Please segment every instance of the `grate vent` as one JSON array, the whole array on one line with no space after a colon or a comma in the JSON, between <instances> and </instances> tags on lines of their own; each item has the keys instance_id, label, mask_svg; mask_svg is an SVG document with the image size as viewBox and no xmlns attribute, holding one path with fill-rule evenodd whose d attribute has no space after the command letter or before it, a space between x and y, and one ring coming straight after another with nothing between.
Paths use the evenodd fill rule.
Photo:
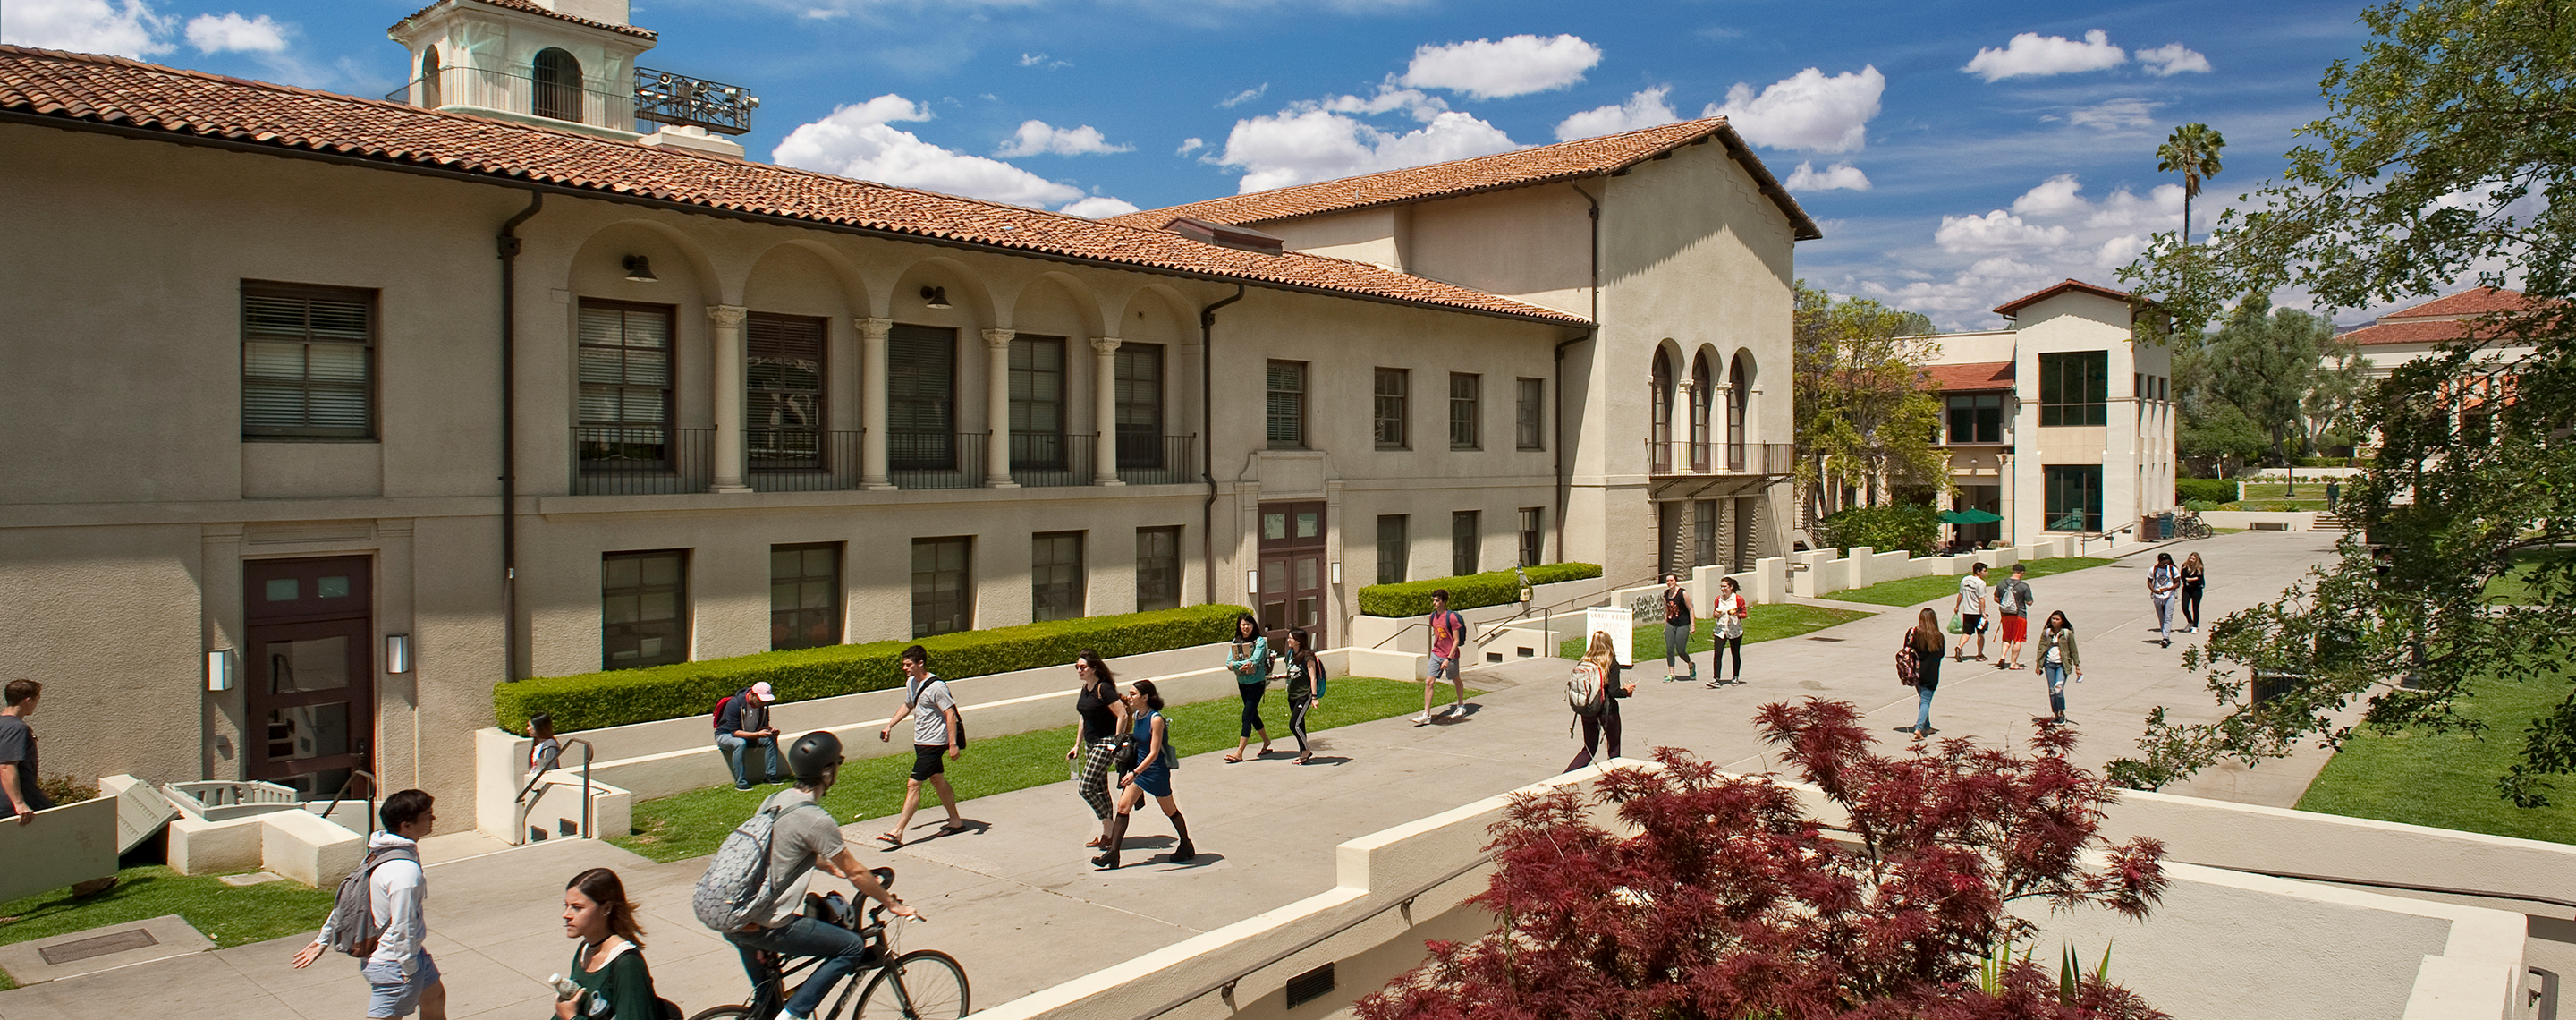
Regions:
<instances>
[{"instance_id":1,"label":"grate vent","mask_svg":"<svg viewBox=\"0 0 2576 1020\"><path fill-rule=\"evenodd\" d=\"M1336 988L1335 963L1327 962L1318 967L1290 978L1287 982L1285 991L1287 1007L1291 1009L1330 993Z\"/></svg>"}]
</instances>

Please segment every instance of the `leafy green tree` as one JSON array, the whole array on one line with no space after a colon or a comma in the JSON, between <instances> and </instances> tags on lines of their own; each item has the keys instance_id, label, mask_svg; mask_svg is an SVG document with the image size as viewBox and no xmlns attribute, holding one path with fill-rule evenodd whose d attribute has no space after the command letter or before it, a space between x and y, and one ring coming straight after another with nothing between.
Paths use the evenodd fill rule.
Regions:
<instances>
[{"instance_id":1,"label":"leafy green tree","mask_svg":"<svg viewBox=\"0 0 2576 1020\"><path fill-rule=\"evenodd\" d=\"M1930 320L1920 314L1893 309L1871 299L1838 299L1799 281L1793 331L1793 402L1800 488L1808 494L1808 506L1821 513L1829 509L1828 494L1846 485L1863 491L1862 505L1875 505L1896 486L1925 486L1945 494L1950 490L1947 453L1937 444L1942 406L1937 393L1922 389L1922 367L1936 352Z\"/></svg>"},{"instance_id":2,"label":"leafy green tree","mask_svg":"<svg viewBox=\"0 0 2576 1020\"><path fill-rule=\"evenodd\" d=\"M2576 20L2552 0L2414 0L2373 7L2361 15L2373 34L2358 59L2334 63L2322 80L2330 115L2304 128L2283 175L2220 217L2206 245L2188 246L2167 235L2123 275L2193 332L2238 295L2301 288L2327 308L2368 308L2448 292L2470 273L2500 266L2522 281L2522 307L2485 317L2439 355L2403 364L2358 396L2355 419L2379 436L2378 454L2342 498L2372 544L2347 537L2340 557L2271 601L2220 620L2184 662L2202 667L2226 714L2210 725L2174 725L2157 709L2138 758L2114 765L2125 782L2154 786L2227 756L2253 761L2319 735L2330 744L2347 736L2340 712L2361 704L2368 727L2467 727L2454 709L2479 681L2568 684L2565 663L2576 636L2576 558L2551 553L2576 543L2576 412L2576 319L2563 314L2576 282L2576 48ZM2548 802L2554 776L2576 771L2576 692L2521 734L2521 759L2496 781L2500 793L2525 806ZM2521 605L2489 605L2487 583L2519 562L2530 568ZM2463 396L2495 376L2510 382L2509 395L2468 414Z\"/></svg>"},{"instance_id":3,"label":"leafy green tree","mask_svg":"<svg viewBox=\"0 0 2576 1020\"><path fill-rule=\"evenodd\" d=\"M2345 346L2336 341L2331 320L2296 309L2272 309L2267 298L2250 297L2240 302L2222 329L2201 348L2195 369L2205 406L2220 405L2238 412L2247 424L2262 434L2275 463L2287 464L2294 451L2305 450L2312 435L2347 410L2358 387L2358 371ZM2341 357L2340 368L2322 368L2328 357ZM2312 409L2323 414L2325 422L2309 415Z\"/></svg>"},{"instance_id":4,"label":"leafy green tree","mask_svg":"<svg viewBox=\"0 0 2576 1020\"><path fill-rule=\"evenodd\" d=\"M2220 154L2225 145L2224 137L2206 124L2197 122L2178 126L2158 149L2159 172L2184 174L2184 212L2182 228L2182 241L2188 245L2190 230L2190 203L2199 194L2203 180L2216 176L2222 169Z\"/></svg>"}]
</instances>

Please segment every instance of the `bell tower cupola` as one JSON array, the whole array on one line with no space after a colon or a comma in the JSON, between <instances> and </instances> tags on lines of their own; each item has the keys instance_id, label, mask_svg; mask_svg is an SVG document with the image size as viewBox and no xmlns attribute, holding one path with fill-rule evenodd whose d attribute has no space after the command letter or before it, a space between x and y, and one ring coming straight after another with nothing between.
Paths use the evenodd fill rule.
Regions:
<instances>
[{"instance_id":1,"label":"bell tower cupola","mask_svg":"<svg viewBox=\"0 0 2576 1020\"><path fill-rule=\"evenodd\" d=\"M725 136L747 132L757 100L739 88L641 67L637 59L658 42L656 32L629 24L629 0L439 0L388 28L388 36L409 51L409 83L386 99L390 100L740 159L744 150Z\"/></svg>"}]
</instances>

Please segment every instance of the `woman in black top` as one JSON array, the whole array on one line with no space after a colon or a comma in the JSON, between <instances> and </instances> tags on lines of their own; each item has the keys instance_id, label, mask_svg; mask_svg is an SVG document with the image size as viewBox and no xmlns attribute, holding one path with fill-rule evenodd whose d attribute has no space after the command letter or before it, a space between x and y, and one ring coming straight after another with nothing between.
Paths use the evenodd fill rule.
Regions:
<instances>
[{"instance_id":1,"label":"woman in black top","mask_svg":"<svg viewBox=\"0 0 2576 1020\"><path fill-rule=\"evenodd\" d=\"M1096 849L1107 838L1113 807L1107 788L1107 777L1113 766L1119 737L1126 729L1126 707L1117 690L1113 674L1095 650L1079 650L1074 667L1080 682L1075 706L1079 717L1075 746L1067 751L1067 759L1075 763L1073 774L1080 795L1102 824L1102 832L1084 845Z\"/></svg>"},{"instance_id":2,"label":"woman in black top","mask_svg":"<svg viewBox=\"0 0 2576 1020\"><path fill-rule=\"evenodd\" d=\"M1919 704L1918 719L1910 731L1918 740L1932 733L1929 710L1938 686L1941 663L1947 643L1937 612L1926 607L1918 615L1918 624L1908 631L1904 646L1915 654L1918 674L1915 685L1918 691Z\"/></svg>"},{"instance_id":3,"label":"woman in black top","mask_svg":"<svg viewBox=\"0 0 2576 1020\"><path fill-rule=\"evenodd\" d=\"M1306 722L1308 710L1323 701L1326 685L1325 668L1310 648L1311 636L1304 628L1289 630L1287 637L1289 644L1285 658L1287 671L1286 688L1290 711L1289 727L1300 748L1295 764L1303 765L1311 761Z\"/></svg>"},{"instance_id":4,"label":"woman in black top","mask_svg":"<svg viewBox=\"0 0 2576 1020\"><path fill-rule=\"evenodd\" d=\"M2199 619L2205 576L2203 561L2198 551L2189 554L2183 562L2180 572L2182 609L2186 618L2185 632L2196 632Z\"/></svg>"}]
</instances>

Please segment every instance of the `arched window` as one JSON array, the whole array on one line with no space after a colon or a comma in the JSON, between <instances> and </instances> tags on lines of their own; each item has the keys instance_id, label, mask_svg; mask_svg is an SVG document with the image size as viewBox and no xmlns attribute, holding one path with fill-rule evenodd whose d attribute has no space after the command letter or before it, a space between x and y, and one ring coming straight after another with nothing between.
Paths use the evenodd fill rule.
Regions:
<instances>
[{"instance_id":1,"label":"arched window","mask_svg":"<svg viewBox=\"0 0 2576 1020\"><path fill-rule=\"evenodd\" d=\"M1729 389L1726 408L1726 438L1728 471L1740 471L1746 470L1746 421L1749 397L1749 373L1743 356L1739 354L1734 360L1729 377ZM1766 465L1766 470L1774 470L1773 466Z\"/></svg>"},{"instance_id":2,"label":"arched window","mask_svg":"<svg viewBox=\"0 0 2576 1020\"><path fill-rule=\"evenodd\" d=\"M1706 472L1710 466L1710 454L1711 402L1715 396L1712 374L1704 351L1694 358L1689 399L1689 433L1691 468L1696 472Z\"/></svg>"},{"instance_id":3,"label":"arched window","mask_svg":"<svg viewBox=\"0 0 2576 1020\"><path fill-rule=\"evenodd\" d=\"M441 62L437 48L433 46L424 51L420 69L419 104L426 108L436 108L442 105Z\"/></svg>"},{"instance_id":4,"label":"arched window","mask_svg":"<svg viewBox=\"0 0 2576 1020\"><path fill-rule=\"evenodd\" d=\"M1671 454L1674 387L1674 372L1668 353L1659 349L1652 362L1650 405L1650 461L1652 473L1665 473L1670 470L1672 459Z\"/></svg>"},{"instance_id":5,"label":"arched window","mask_svg":"<svg viewBox=\"0 0 2576 1020\"><path fill-rule=\"evenodd\" d=\"M533 61L534 102L533 111L539 117L581 123L584 102L582 71L576 59L561 48L549 48L538 52Z\"/></svg>"}]
</instances>

